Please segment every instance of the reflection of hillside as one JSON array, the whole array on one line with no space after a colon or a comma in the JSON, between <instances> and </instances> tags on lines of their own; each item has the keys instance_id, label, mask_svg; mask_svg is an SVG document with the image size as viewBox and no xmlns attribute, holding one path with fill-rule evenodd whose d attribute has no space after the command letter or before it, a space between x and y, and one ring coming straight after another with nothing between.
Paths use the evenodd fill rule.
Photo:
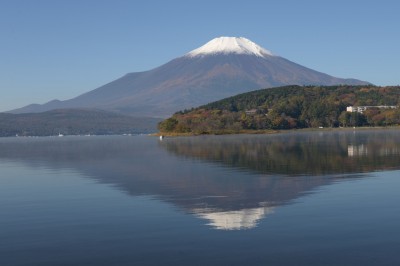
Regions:
<instances>
[{"instance_id":1,"label":"reflection of hillside","mask_svg":"<svg viewBox=\"0 0 400 266\"><path fill-rule=\"evenodd\" d=\"M160 144L170 152L177 155L192 158L197 158L238 168L249 169L257 172L269 174L298 175L309 174L313 175L347 173L365 172L396 168L400 168L400 137L396 130L386 130L381 132L377 131L312 133L296 134L284 134L277 136L240 136L185 138L168 139Z\"/></svg>"},{"instance_id":2,"label":"reflection of hillside","mask_svg":"<svg viewBox=\"0 0 400 266\"><path fill-rule=\"evenodd\" d=\"M322 164L331 157L331 151L340 151L340 155L334 155L341 163L347 155L347 136L327 136L338 140L340 146L330 150L327 145L314 145L313 140L318 142L318 135L295 137L290 135L274 136L239 136L200 138L188 138L166 139L160 143L156 138L142 137L79 137L20 139L0 139L0 160L10 160L26 164L32 167L44 167L50 169L68 169L101 182L109 184L131 195L151 195L163 201L169 202L182 209L208 221L211 226L218 229L241 229L252 228L264 217L272 213L274 208L287 203L321 186L330 184L334 179L321 176L297 177L283 174L291 173L300 174L300 170L315 164ZM395 167L395 160L389 156L387 161L369 167L374 170L389 167ZM322 155L314 160L315 156L322 149ZM302 158L305 165L300 166ZM393 146L398 142L392 140ZM220 167L221 164L230 167Z\"/></svg>"}]
</instances>

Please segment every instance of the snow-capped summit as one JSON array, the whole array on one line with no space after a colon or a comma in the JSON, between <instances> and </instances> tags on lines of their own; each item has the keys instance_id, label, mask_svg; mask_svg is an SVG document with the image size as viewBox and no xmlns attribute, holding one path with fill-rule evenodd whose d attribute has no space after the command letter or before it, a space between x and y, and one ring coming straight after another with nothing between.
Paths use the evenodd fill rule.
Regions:
<instances>
[{"instance_id":1,"label":"snow-capped summit","mask_svg":"<svg viewBox=\"0 0 400 266\"><path fill-rule=\"evenodd\" d=\"M265 49L253 42L248 39L241 37L220 37L214 39L210 41L204 45L186 54L186 56L192 57L205 55L220 54L227 54L231 53L240 54L245 54L258 56L261 57L270 56L274 55L269 51Z\"/></svg>"}]
</instances>

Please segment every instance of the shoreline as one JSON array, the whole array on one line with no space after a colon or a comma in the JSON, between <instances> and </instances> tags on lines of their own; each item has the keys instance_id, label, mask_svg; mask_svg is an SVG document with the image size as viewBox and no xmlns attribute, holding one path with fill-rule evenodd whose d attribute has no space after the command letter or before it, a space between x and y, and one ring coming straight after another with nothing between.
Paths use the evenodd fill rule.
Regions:
<instances>
[{"instance_id":1,"label":"shoreline","mask_svg":"<svg viewBox=\"0 0 400 266\"><path fill-rule=\"evenodd\" d=\"M153 136L161 137L159 136L168 137L189 137L213 135L213 136L222 135L231 135L254 134L282 134L296 132L323 132L346 131L355 131L378 130L393 130L400 129L400 125L396 126L380 127L349 127L327 128L303 128L299 129L277 130L243 130L235 132L226 132L222 131L206 133L199 133L201 134L193 133L187 133L165 132L159 132L148 135Z\"/></svg>"}]
</instances>

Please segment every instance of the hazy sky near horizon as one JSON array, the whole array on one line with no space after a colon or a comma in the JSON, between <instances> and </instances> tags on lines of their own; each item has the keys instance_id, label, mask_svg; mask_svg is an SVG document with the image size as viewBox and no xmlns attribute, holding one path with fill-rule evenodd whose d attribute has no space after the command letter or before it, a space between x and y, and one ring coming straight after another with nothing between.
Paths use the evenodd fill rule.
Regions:
<instances>
[{"instance_id":1,"label":"hazy sky near horizon","mask_svg":"<svg viewBox=\"0 0 400 266\"><path fill-rule=\"evenodd\" d=\"M163 64L190 51L219 36L243 36L278 55L305 66L337 77L362 79L378 85L400 85L399 63L400 59L400 1L391 0L371 1L344 0L330 1L302 0L248 1L209 1L171 0L167 1L91 0L0 0L0 111L5 111L33 103L44 103L54 99L65 100L94 89L128 73L148 70Z\"/></svg>"}]
</instances>

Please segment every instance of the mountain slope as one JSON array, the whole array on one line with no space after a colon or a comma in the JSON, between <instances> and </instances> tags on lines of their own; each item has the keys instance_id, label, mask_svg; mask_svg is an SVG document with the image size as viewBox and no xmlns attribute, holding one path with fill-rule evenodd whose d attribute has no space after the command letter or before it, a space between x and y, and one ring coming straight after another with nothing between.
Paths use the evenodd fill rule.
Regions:
<instances>
[{"instance_id":1,"label":"mountain slope","mask_svg":"<svg viewBox=\"0 0 400 266\"><path fill-rule=\"evenodd\" d=\"M237 94L257 89L296 84L301 85L335 85L339 84L360 85L369 83L353 79L341 79L301 66L282 57L276 56L267 50L244 38L222 37L213 40L203 46L165 64L155 69L143 72L131 73L96 89L72 99L64 101L52 101L43 105L31 105L11 111L15 113L32 112L40 112L58 108L95 108L115 111L143 116L164 117L174 113L175 111L193 107Z\"/></svg>"}]
</instances>

